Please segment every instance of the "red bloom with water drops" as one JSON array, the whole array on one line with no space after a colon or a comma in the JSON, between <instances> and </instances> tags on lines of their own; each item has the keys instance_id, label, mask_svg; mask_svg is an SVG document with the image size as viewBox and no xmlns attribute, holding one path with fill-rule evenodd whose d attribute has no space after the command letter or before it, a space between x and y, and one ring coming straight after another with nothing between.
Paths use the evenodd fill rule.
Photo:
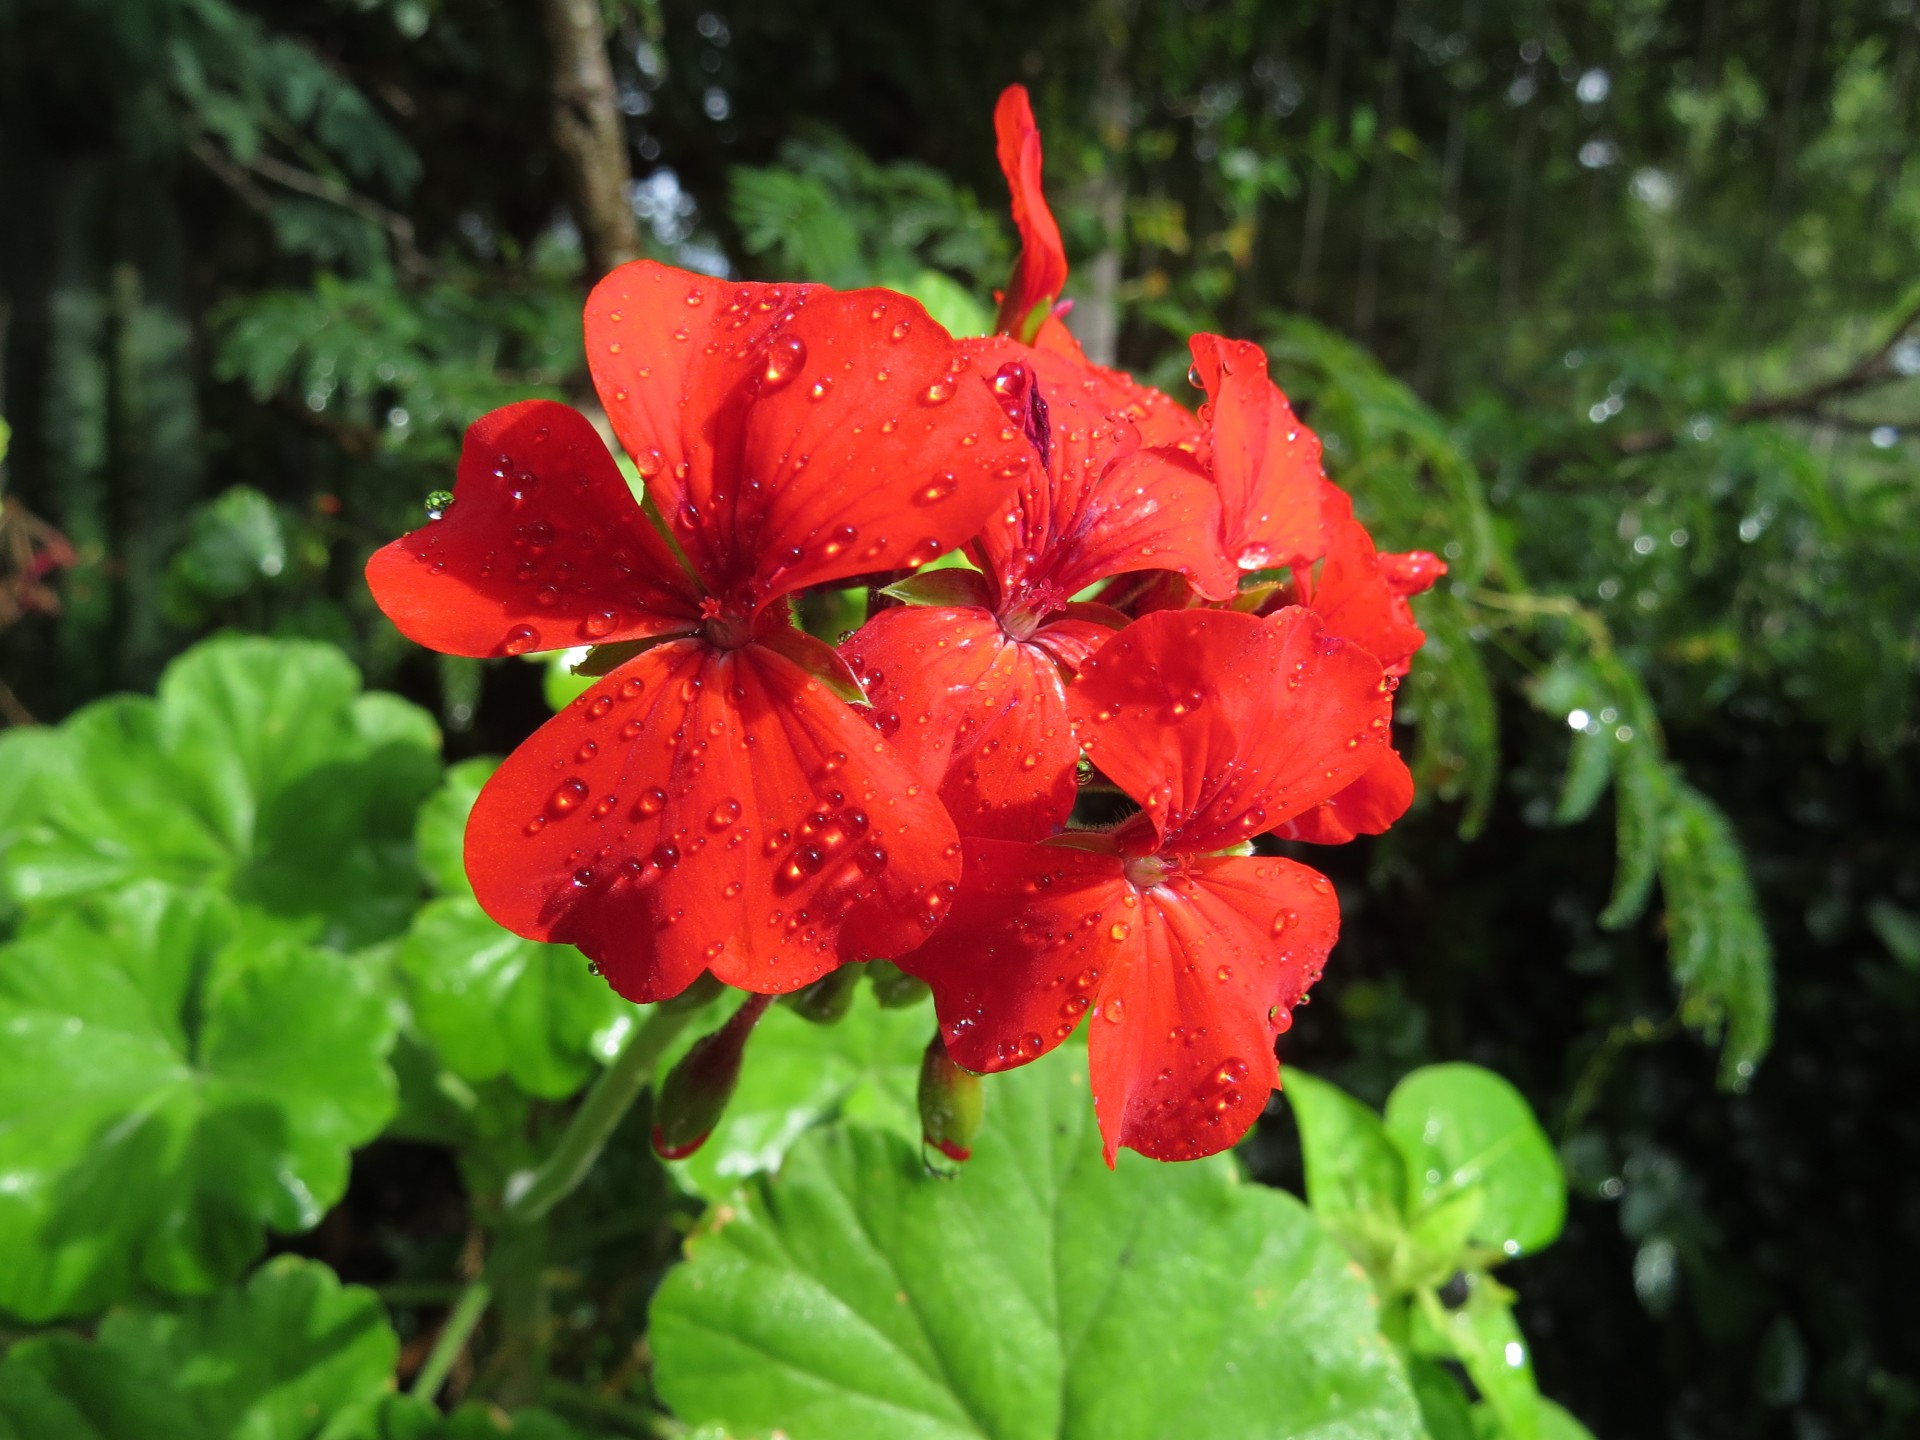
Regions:
<instances>
[{"instance_id":1,"label":"red bloom with water drops","mask_svg":"<svg viewBox=\"0 0 1920 1440\"><path fill-rule=\"evenodd\" d=\"M1040 843L968 839L965 871L949 924L897 963L931 984L949 1052L959 1064L984 1073L1024 1064L1058 1045L1086 1015L1093 1091L1108 1161L1124 1146L1161 1159L1189 1159L1231 1146L1257 1118L1279 1076L1272 1043L1320 972L1338 931L1337 902L1327 879L1292 861L1231 852L1336 794L1367 771L1386 743L1391 695L1377 662L1359 647L1328 635L1309 611L1295 607L1268 617L1216 611L1162 611L1127 628L1087 660L1067 695L1079 741L1095 764L1143 808L1113 833L1078 832Z\"/></svg>"},{"instance_id":2,"label":"red bloom with water drops","mask_svg":"<svg viewBox=\"0 0 1920 1440\"><path fill-rule=\"evenodd\" d=\"M673 540L656 532L586 419L561 405L531 401L488 415L469 432L452 504L442 517L376 554L367 573L377 601L411 639L446 652L484 657L595 642L615 668L510 755L482 792L467 828L466 865L483 908L522 936L579 946L622 994L641 1002L673 996L707 969L729 984L764 993L796 990L848 959L897 953L941 919L959 867L955 829L932 792L833 691L850 680L831 649L792 627L785 597L802 587L878 570L913 569L975 534L1030 462L986 380L915 301L888 292L726 283L639 261L610 274L589 298L585 329L595 385Z\"/></svg>"},{"instance_id":3,"label":"red bloom with water drops","mask_svg":"<svg viewBox=\"0 0 1920 1440\"><path fill-rule=\"evenodd\" d=\"M1022 246L1006 290L1001 296L998 329L1030 343L1053 316L1069 271L1060 232L1043 192L1041 138L1024 85L1011 85L999 96L994 117L999 165L1009 185L1013 220Z\"/></svg>"},{"instance_id":4,"label":"red bloom with water drops","mask_svg":"<svg viewBox=\"0 0 1920 1440\"><path fill-rule=\"evenodd\" d=\"M1199 472L1141 444L1139 419L1165 424L1137 390L1077 361L1001 338L965 345L1003 404L1009 434L1024 434L1037 457L970 547L981 571L937 571L904 587L915 603L881 611L842 648L874 703L870 718L939 791L962 834L1036 840L1053 832L1073 808L1078 745L1069 726L1064 680L1125 621L1112 610L1074 602L1073 595L1110 576L1171 568L1204 593L1221 598L1233 595L1237 576L1218 553L1219 506L1213 488Z\"/></svg>"},{"instance_id":5,"label":"red bloom with water drops","mask_svg":"<svg viewBox=\"0 0 1920 1440\"><path fill-rule=\"evenodd\" d=\"M1320 482L1329 549L1318 569L1301 567L1281 593L1283 601L1311 607L1329 631L1362 646L1378 660L1389 678L1404 676L1426 636L1415 624L1408 598L1429 588L1447 570L1444 562L1428 552L1379 554L1369 533L1353 515L1351 498L1329 481ZM1410 807L1414 794L1413 778L1397 751L1383 749L1368 772L1337 796L1295 818L1279 832L1288 838L1328 844L1345 843L1360 834L1381 834Z\"/></svg>"}]
</instances>

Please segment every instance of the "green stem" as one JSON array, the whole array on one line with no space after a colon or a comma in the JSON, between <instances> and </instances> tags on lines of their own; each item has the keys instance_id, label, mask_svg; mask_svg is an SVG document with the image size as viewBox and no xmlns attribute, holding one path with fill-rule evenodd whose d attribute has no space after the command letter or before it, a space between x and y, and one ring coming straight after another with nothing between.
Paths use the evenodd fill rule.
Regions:
<instances>
[{"instance_id":1,"label":"green stem","mask_svg":"<svg viewBox=\"0 0 1920 1440\"><path fill-rule=\"evenodd\" d=\"M691 1017L692 1009L662 1004L629 1037L622 1051L598 1078L551 1153L523 1185L509 1186L514 1192L504 1207L503 1221L510 1227L538 1223L578 1186L591 1169L615 1129L650 1082L660 1057Z\"/></svg>"},{"instance_id":2,"label":"green stem","mask_svg":"<svg viewBox=\"0 0 1920 1440\"><path fill-rule=\"evenodd\" d=\"M409 1394L431 1405L486 1310L491 1297L490 1286L477 1281L466 1286L442 1326L433 1348L414 1380Z\"/></svg>"}]
</instances>

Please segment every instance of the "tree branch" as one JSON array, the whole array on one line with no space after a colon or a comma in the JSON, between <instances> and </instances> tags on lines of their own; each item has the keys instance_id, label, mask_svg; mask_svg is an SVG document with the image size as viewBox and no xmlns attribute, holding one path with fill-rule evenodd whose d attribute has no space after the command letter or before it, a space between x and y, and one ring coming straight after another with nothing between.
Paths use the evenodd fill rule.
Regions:
<instances>
[{"instance_id":1,"label":"tree branch","mask_svg":"<svg viewBox=\"0 0 1920 1440\"><path fill-rule=\"evenodd\" d=\"M628 195L631 176L599 0L543 0L542 8L551 54L553 138L566 166L575 218L580 231L592 280L640 254L638 229Z\"/></svg>"},{"instance_id":2,"label":"tree branch","mask_svg":"<svg viewBox=\"0 0 1920 1440\"><path fill-rule=\"evenodd\" d=\"M1782 418L1837 419L1822 412L1826 403L1902 377L1893 367L1892 357L1901 340L1920 322L1920 303L1901 317L1883 344L1841 374L1805 388L1773 396L1761 397L1731 406L1725 417L1735 423ZM1614 448L1624 456L1639 456L1671 448L1679 440L1675 430L1650 429L1627 434L1616 442Z\"/></svg>"}]
</instances>

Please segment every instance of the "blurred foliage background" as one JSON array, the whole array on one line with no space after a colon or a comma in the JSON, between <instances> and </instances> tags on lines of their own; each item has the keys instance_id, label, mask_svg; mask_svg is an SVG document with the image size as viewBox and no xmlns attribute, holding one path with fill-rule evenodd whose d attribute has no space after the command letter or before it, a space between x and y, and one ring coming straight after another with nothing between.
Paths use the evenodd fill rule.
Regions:
<instances>
[{"instance_id":1,"label":"blurred foliage background","mask_svg":"<svg viewBox=\"0 0 1920 1440\"><path fill-rule=\"evenodd\" d=\"M1914 709L1920 657L1920 162L1912 156L1920 27L1914 0L1301 0L1146 0L914 7L863 0L610 0L605 7L632 209L645 253L696 269L909 287L956 329L982 326L1012 253L988 116L1004 83L1031 86L1073 265L1074 328L1088 347L1185 397L1186 334L1208 328L1257 338L1386 547L1443 551L1453 574L1420 612L1431 637L1402 706L1426 798L1388 838L1315 857L1340 880L1347 922L1335 962L1282 1054L1376 1104L1416 1065L1472 1059L1514 1080L1549 1125L1575 1190L1565 1239L1513 1268L1543 1385L1603 1437L1896 1436L1920 1428L1920 1340L1896 1256L1920 1250L1920 881ZM590 402L578 336L590 231L561 153L540 7L497 0L0 0L0 412L12 430L0 478L0 711L10 726L56 721L107 692L150 689L171 656L220 628L329 641L438 717L453 758L506 751L547 713L535 667L438 659L401 642L364 593L361 564L449 481L463 426L497 403L538 393ZM311 1246L350 1279L391 1281L407 1245L438 1245L459 1184L427 1148L381 1142ZM1298 1144L1280 1107L1245 1152L1258 1176L1298 1188Z\"/></svg>"}]
</instances>

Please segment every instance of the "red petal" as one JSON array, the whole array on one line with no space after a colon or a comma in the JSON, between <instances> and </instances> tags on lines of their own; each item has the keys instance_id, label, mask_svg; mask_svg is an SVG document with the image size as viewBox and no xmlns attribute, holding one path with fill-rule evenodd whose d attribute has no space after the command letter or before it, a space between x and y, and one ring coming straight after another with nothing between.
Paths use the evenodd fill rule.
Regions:
<instances>
[{"instance_id":1,"label":"red petal","mask_svg":"<svg viewBox=\"0 0 1920 1440\"><path fill-rule=\"evenodd\" d=\"M1094 603L1075 603L1063 615L1044 626L1033 635L1030 643L1046 651L1068 675L1076 675L1087 659L1125 626L1126 618L1108 607Z\"/></svg>"},{"instance_id":2,"label":"red petal","mask_svg":"<svg viewBox=\"0 0 1920 1440\"><path fill-rule=\"evenodd\" d=\"M1390 748L1380 752L1371 768L1339 794L1281 826L1277 832L1284 838L1323 844L1342 844L1361 834L1382 834L1407 811L1414 797L1414 781L1400 754Z\"/></svg>"},{"instance_id":3,"label":"red petal","mask_svg":"<svg viewBox=\"0 0 1920 1440\"><path fill-rule=\"evenodd\" d=\"M926 922L942 919L959 870L959 846L951 823L931 792L854 713L791 662L756 644L729 651L691 640L666 643L641 654L573 702L512 754L483 789L467 828L466 864L480 902L499 923L529 938L573 944L600 963L616 991L642 1004L673 996L707 968L728 984L763 993L793 991L846 960L891 955L922 940Z\"/></svg>"},{"instance_id":4,"label":"red petal","mask_svg":"<svg viewBox=\"0 0 1920 1440\"><path fill-rule=\"evenodd\" d=\"M1109 1165L1123 1146L1162 1160L1194 1159L1232 1146L1258 1118L1278 1078L1273 1039L1291 1023L1291 1011L1320 973L1338 932L1338 904L1330 883L1309 868L1278 858L1228 857L1191 860L1141 896L1137 934L1102 978L1088 1037L1093 1093Z\"/></svg>"},{"instance_id":5,"label":"red petal","mask_svg":"<svg viewBox=\"0 0 1920 1440\"><path fill-rule=\"evenodd\" d=\"M1267 617L1220 611L1161 611L1132 624L1087 661L1067 696L1082 748L1099 768L1143 805L1166 851L1191 853L1223 849L1263 833L1340 792L1371 767L1390 735L1390 693L1377 662L1359 648L1324 633L1316 617L1298 606Z\"/></svg>"},{"instance_id":6,"label":"red petal","mask_svg":"<svg viewBox=\"0 0 1920 1440\"><path fill-rule=\"evenodd\" d=\"M1125 878L1120 857L1057 845L968 838L961 887L948 923L918 949L900 957L896 963L931 986L950 1057L979 1074L1012 1068L1036 1058L1064 1040L1093 1003L1104 971L1113 965L1120 942L1112 939L1112 926L1138 895Z\"/></svg>"},{"instance_id":7,"label":"red petal","mask_svg":"<svg viewBox=\"0 0 1920 1440\"><path fill-rule=\"evenodd\" d=\"M1035 646L1012 640L990 612L980 609L901 607L880 612L846 643L845 654L864 681L872 706L869 719L917 772L936 788L961 835L1037 840L1050 834L1065 820L1074 802L1078 751L1068 719L1062 678L1053 658Z\"/></svg>"},{"instance_id":8,"label":"red petal","mask_svg":"<svg viewBox=\"0 0 1920 1440\"><path fill-rule=\"evenodd\" d=\"M883 290L837 293L824 287L739 284L688 274L644 261L618 268L595 288L586 311L587 350L596 388L675 537L712 591L749 608L809 585L876 570L916 568L971 537L1031 462L1029 447L1007 423L986 382L915 300Z\"/></svg>"},{"instance_id":9,"label":"red petal","mask_svg":"<svg viewBox=\"0 0 1920 1440\"><path fill-rule=\"evenodd\" d=\"M1225 549L1242 569L1263 569L1309 561L1323 553L1320 507L1321 447L1316 435L1297 420L1284 395L1269 381L1266 358L1257 345L1202 333L1190 341L1195 370L1209 397L1212 464L1223 507Z\"/></svg>"},{"instance_id":10,"label":"red petal","mask_svg":"<svg viewBox=\"0 0 1920 1440\"><path fill-rule=\"evenodd\" d=\"M1351 499L1336 486L1324 482L1322 509L1327 520L1328 550L1323 564L1305 587L1308 604L1332 633L1355 642L1375 656L1389 674L1403 674L1426 637L1415 623L1405 596L1426 588L1446 570L1443 563L1421 551L1405 556L1380 557L1367 530L1353 517Z\"/></svg>"},{"instance_id":11,"label":"red petal","mask_svg":"<svg viewBox=\"0 0 1920 1440\"><path fill-rule=\"evenodd\" d=\"M1056 845L967 840L963 881L948 924L897 963L931 985L949 1055L963 1067L985 1073L1017 1067L1055 1048L1087 1014L1095 1099L1110 1164L1121 1145L1166 1159L1191 1158L1231 1146L1257 1118L1277 1077L1272 1038L1290 1024L1291 1010L1318 976L1339 929L1337 899L1325 878L1288 860L1238 857L1189 859L1143 891L1130 882L1120 857Z\"/></svg>"},{"instance_id":12,"label":"red petal","mask_svg":"<svg viewBox=\"0 0 1920 1440\"><path fill-rule=\"evenodd\" d=\"M1025 87L1015 84L1003 91L996 105L994 120L999 164L1009 186L1013 220L1020 237L1021 250L1002 302L998 329L1017 334L1036 306L1059 297L1069 271L1061 235L1043 193L1041 140Z\"/></svg>"},{"instance_id":13,"label":"red petal","mask_svg":"<svg viewBox=\"0 0 1920 1440\"><path fill-rule=\"evenodd\" d=\"M1238 574L1219 551L1219 497L1206 472L1187 455L1172 449L1144 449L1129 410L1137 408L1136 387L1116 385L1108 372L1002 338L965 343L982 373L994 374L1019 407L1036 395L1045 415L1046 465L1030 467L1015 489L1013 502L988 518L978 542L984 565L1000 584L1003 614L1021 608L1040 615L1056 612L1088 586L1117 574L1164 569L1188 575L1211 596L1232 595Z\"/></svg>"},{"instance_id":14,"label":"red petal","mask_svg":"<svg viewBox=\"0 0 1920 1440\"><path fill-rule=\"evenodd\" d=\"M634 499L596 431L582 415L557 403L535 400L496 409L468 428L451 506L443 517L377 551L367 566L367 581L380 608L410 640L446 654L492 656L640 638L691 629L699 623L698 591Z\"/></svg>"}]
</instances>

